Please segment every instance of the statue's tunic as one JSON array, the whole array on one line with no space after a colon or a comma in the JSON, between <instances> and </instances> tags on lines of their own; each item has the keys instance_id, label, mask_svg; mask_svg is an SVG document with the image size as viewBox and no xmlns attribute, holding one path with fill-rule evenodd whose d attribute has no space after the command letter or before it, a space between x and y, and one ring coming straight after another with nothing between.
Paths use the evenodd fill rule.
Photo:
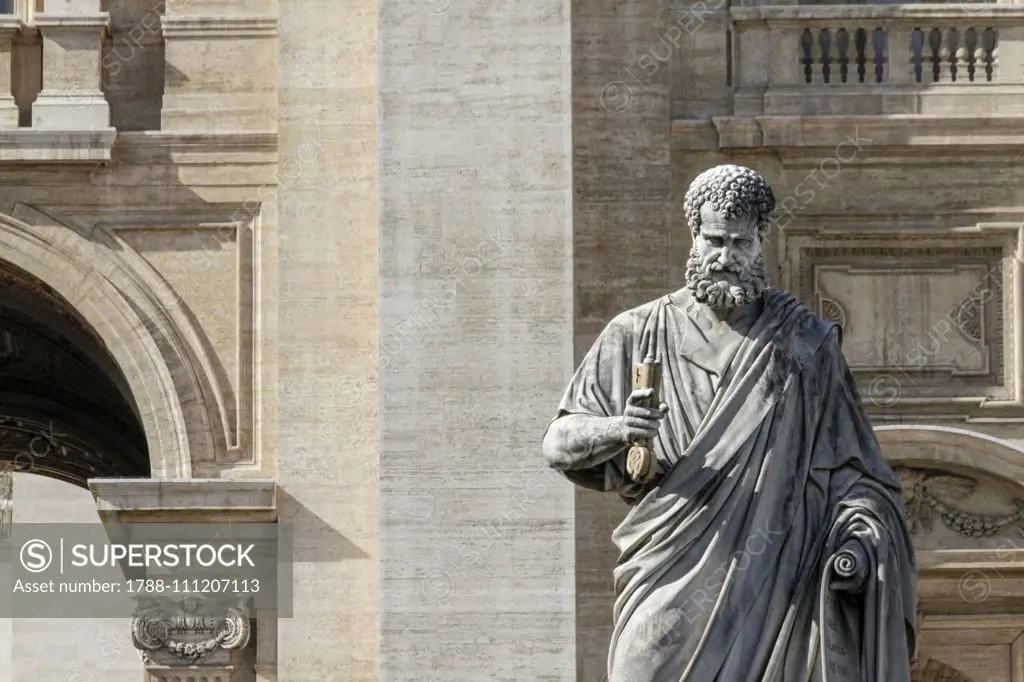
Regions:
<instances>
[{"instance_id":1,"label":"statue's tunic","mask_svg":"<svg viewBox=\"0 0 1024 682\"><path fill-rule=\"evenodd\" d=\"M593 467L563 472L572 481L588 488L618 492L634 506L612 537L621 553L615 575L615 626L609 654L609 682L910 682L910 656L916 639L914 554L904 520L898 480L883 458L839 346L840 331L784 292L769 289L749 319L733 325L743 333L716 337L684 290L617 316L604 331L572 379L557 414L622 415L632 388L632 366L652 354L660 365L657 392L669 408L653 446L659 472L653 483L642 487L625 477L625 451ZM858 537L871 561L867 589L860 594L832 593L824 583L829 558L850 538Z\"/></svg>"}]
</instances>

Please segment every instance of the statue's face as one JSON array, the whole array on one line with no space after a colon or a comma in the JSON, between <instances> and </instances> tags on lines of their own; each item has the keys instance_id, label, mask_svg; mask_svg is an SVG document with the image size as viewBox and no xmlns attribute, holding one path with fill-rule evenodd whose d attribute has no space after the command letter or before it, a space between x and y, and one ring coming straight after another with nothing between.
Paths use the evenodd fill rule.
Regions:
<instances>
[{"instance_id":1,"label":"statue's face","mask_svg":"<svg viewBox=\"0 0 1024 682\"><path fill-rule=\"evenodd\" d=\"M765 288L765 276L762 244L757 232L757 216L749 215L726 218L712 208L708 203L701 208L701 227L694 240L687 271L687 284L697 301L716 307L732 307L745 304L757 299Z\"/></svg>"}]
</instances>

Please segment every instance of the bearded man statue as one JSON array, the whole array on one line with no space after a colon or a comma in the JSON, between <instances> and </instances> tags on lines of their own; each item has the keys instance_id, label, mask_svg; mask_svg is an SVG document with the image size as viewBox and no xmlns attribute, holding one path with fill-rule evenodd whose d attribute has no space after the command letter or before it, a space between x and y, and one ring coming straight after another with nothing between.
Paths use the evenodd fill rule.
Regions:
<instances>
[{"instance_id":1,"label":"bearded man statue","mask_svg":"<svg viewBox=\"0 0 1024 682\"><path fill-rule=\"evenodd\" d=\"M840 347L842 331L785 292L766 287L764 246L776 200L762 176L744 167L725 164L698 175L685 196L685 212L693 240L684 288L616 316L602 333L571 380L542 444L546 461L578 486L620 494L632 507L612 536L620 554L614 577L616 596L607 678L611 682L911 682L910 661L916 642L916 566L897 477L884 459ZM635 445L645 444L650 466L639 476L627 462ZM656 369L653 386L636 388L635 379L645 360Z\"/></svg>"}]
</instances>

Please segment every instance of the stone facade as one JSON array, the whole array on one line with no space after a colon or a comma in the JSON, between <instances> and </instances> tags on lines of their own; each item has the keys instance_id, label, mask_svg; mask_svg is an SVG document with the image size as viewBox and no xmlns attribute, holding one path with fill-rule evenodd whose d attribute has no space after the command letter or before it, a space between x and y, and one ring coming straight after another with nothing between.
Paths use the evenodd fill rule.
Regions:
<instances>
[{"instance_id":1,"label":"stone facade","mask_svg":"<svg viewBox=\"0 0 1024 682\"><path fill-rule=\"evenodd\" d=\"M0 434L12 462L32 444L25 426L57 422L75 456L58 465L32 457L29 470L93 492L100 519L278 521L295 530L294 615L249 614L254 628L194 679L273 682L602 680L611 619L612 529L624 512L618 500L577 490L542 467L539 439L574 365L612 315L680 286L689 247L681 196L697 172L724 161L754 167L773 183L780 208L769 261L772 279L844 325L844 346L888 456L904 469L918 528L922 623L920 679L1024 680L1019 482L1024 481L1024 312L1021 174L1024 11L1017 4L849 5L661 0L499 3L296 0L17 0L0 24L0 148L0 371L36 392L0 385ZM182 662L150 655L149 680L174 679ZM174 616L195 643L210 633L186 615Z\"/></svg>"}]
</instances>

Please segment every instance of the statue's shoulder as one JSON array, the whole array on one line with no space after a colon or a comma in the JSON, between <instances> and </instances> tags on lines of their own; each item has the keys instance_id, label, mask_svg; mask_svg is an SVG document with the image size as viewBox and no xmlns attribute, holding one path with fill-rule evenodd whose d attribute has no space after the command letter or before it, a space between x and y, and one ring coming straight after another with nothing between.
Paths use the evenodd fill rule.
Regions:
<instances>
[{"instance_id":1,"label":"statue's shoulder","mask_svg":"<svg viewBox=\"0 0 1024 682\"><path fill-rule=\"evenodd\" d=\"M834 330L840 341L842 329L833 321L823 317L799 300L789 292L777 289L767 289L764 293L766 307L776 311L783 321L783 334L790 339L791 343L817 348L828 339Z\"/></svg>"},{"instance_id":2,"label":"statue's shoulder","mask_svg":"<svg viewBox=\"0 0 1024 682\"><path fill-rule=\"evenodd\" d=\"M615 316L608 325L608 329L623 330L630 333L646 324L651 317L657 315L659 309L670 303L669 295L661 297L622 312Z\"/></svg>"}]
</instances>

